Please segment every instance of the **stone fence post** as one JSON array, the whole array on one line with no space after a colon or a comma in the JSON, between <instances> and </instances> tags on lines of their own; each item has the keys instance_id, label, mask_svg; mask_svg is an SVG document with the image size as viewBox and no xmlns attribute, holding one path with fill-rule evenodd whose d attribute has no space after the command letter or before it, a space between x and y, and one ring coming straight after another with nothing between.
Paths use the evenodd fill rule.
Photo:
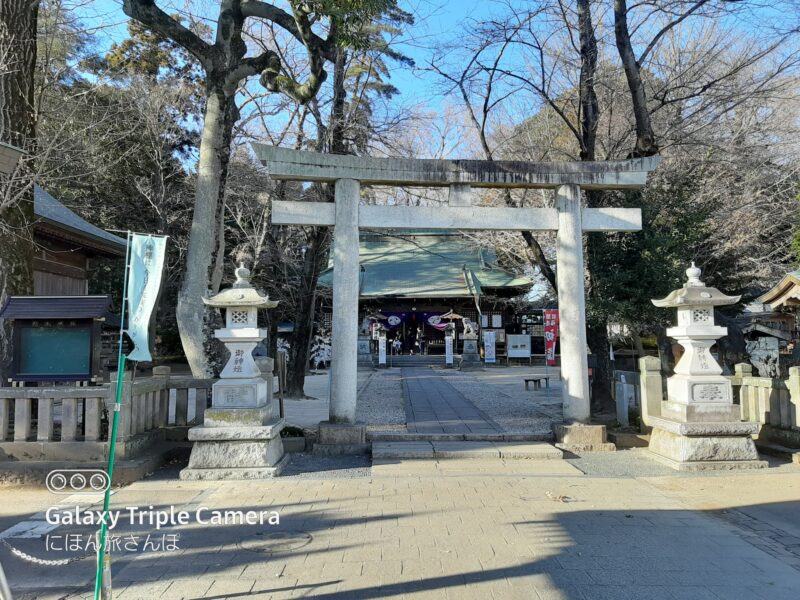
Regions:
<instances>
[{"instance_id":1,"label":"stone fence post","mask_svg":"<svg viewBox=\"0 0 800 600\"><path fill-rule=\"evenodd\" d=\"M740 379L746 377L752 377L752 373L753 369L752 365L745 363L737 363L734 367L735 372L734 377ZM734 386L738 382L734 381ZM740 380L737 384L741 384Z\"/></svg>"},{"instance_id":2,"label":"stone fence post","mask_svg":"<svg viewBox=\"0 0 800 600\"><path fill-rule=\"evenodd\" d=\"M789 368L789 377L786 383L789 394L789 421L794 429L800 429L800 367L796 366Z\"/></svg>"},{"instance_id":3,"label":"stone fence post","mask_svg":"<svg viewBox=\"0 0 800 600\"><path fill-rule=\"evenodd\" d=\"M124 376L123 390L121 395L120 412L117 436L117 444L130 438L135 432L135 427L133 422L133 418L131 400L131 393L132 389L130 381L132 373L126 372ZM113 419L116 397L117 380L118 379L116 371L110 374L110 384L108 390L108 394L105 400L109 418L109 437L111 429L111 420Z\"/></svg>"},{"instance_id":4,"label":"stone fence post","mask_svg":"<svg viewBox=\"0 0 800 600\"><path fill-rule=\"evenodd\" d=\"M754 407L751 411L751 404L758 405L757 398L750 398L751 390L748 386L744 385L744 379L753 377L753 366L747 363L737 363L734 367L734 375L731 381L734 392L734 400L738 399L740 410L740 418L744 421L757 420L756 415L757 410Z\"/></svg>"},{"instance_id":5,"label":"stone fence post","mask_svg":"<svg viewBox=\"0 0 800 600\"><path fill-rule=\"evenodd\" d=\"M661 360L657 357L649 356L645 356L639 359L640 377L641 419L645 426L652 428L651 417L661 417L661 403L663 400L663 387L661 371Z\"/></svg>"},{"instance_id":6,"label":"stone fence post","mask_svg":"<svg viewBox=\"0 0 800 600\"><path fill-rule=\"evenodd\" d=\"M163 382L163 389L158 392L158 403L156 410L157 427L165 428L168 424L168 417L170 390L168 385L171 374L171 368L168 366L158 366L153 368L152 372L153 378Z\"/></svg>"}]
</instances>

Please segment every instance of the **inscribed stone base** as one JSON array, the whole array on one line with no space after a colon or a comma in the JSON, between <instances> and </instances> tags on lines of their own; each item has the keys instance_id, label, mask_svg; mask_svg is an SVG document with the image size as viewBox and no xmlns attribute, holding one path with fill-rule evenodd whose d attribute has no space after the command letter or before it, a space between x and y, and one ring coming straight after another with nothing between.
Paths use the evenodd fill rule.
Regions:
<instances>
[{"instance_id":1,"label":"inscribed stone base","mask_svg":"<svg viewBox=\"0 0 800 600\"><path fill-rule=\"evenodd\" d=\"M229 408L259 408L268 404L268 384L262 377L254 377L245 379L219 379L212 387L212 407L224 409Z\"/></svg>"},{"instance_id":2,"label":"inscribed stone base","mask_svg":"<svg viewBox=\"0 0 800 600\"><path fill-rule=\"evenodd\" d=\"M609 451L615 451L617 446L607 441L606 428L604 425L594 425L577 423L567 424L560 424L554 423L552 427L556 442L555 447L575 453L586 452Z\"/></svg>"},{"instance_id":3,"label":"inscribed stone base","mask_svg":"<svg viewBox=\"0 0 800 600\"><path fill-rule=\"evenodd\" d=\"M732 392L730 380L721 375L692 375L677 373L667 380L667 399L683 404L709 404L728 405L732 404Z\"/></svg>"},{"instance_id":4,"label":"inscribed stone base","mask_svg":"<svg viewBox=\"0 0 800 600\"><path fill-rule=\"evenodd\" d=\"M678 470L728 470L736 468L763 468L767 463L760 460L753 440L748 434L728 435L730 423L721 423L719 428L721 435L710 434L693 436L684 435L663 429L659 425L656 421L651 435L649 449L654 458ZM712 424L704 423L707 428Z\"/></svg>"},{"instance_id":5,"label":"inscribed stone base","mask_svg":"<svg viewBox=\"0 0 800 600\"><path fill-rule=\"evenodd\" d=\"M272 420L272 406L267 406L262 408L244 409L240 408L234 409L225 409L213 408L207 409L204 415L204 426L209 428L214 427L259 426L264 426Z\"/></svg>"}]
</instances>

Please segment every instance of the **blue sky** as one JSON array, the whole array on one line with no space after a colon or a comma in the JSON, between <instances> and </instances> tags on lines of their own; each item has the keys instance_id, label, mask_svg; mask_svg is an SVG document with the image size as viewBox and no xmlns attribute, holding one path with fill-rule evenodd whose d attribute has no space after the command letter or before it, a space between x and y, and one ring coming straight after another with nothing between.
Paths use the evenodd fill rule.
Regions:
<instances>
[{"instance_id":1,"label":"blue sky","mask_svg":"<svg viewBox=\"0 0 800 600\"><path fill-rule=\"evenodd\" d=\"M401 7L415 15L416 23L398 46L401 51L415 60L420 67L424 67L430 52L429 48L439 42L454 39L467 20L487 18L491 13L494 4L485 0L401 0ZM102 50L125 37L127 18L122 9L122 0L96 0L80 9L89 26L98 25L97 38ZM420 69L396 68L392 74L392 83L401 90L401 101L416 102L422 99L434 100L437 81L434 76ZM181 2L157 0L158 5L165 8L182 6ZM217 2L208 0L209 14L216 12Z\"/></svg>"}]
</instances>

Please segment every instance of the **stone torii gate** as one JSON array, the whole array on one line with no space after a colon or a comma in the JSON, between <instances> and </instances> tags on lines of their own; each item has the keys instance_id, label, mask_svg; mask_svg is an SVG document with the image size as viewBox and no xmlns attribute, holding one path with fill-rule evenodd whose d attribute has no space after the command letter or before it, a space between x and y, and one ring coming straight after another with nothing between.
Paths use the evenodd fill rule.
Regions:
<instances>
[{"instance_id":1,"label":"stone torii gate","mask_svg":"<svg viewBox=\"0 0 800 600\"><path fill-rule=\"evenodd\" d=\"M587 423L591 416L587 356L584 283L583 232L598 231L641 231L641 209L621 208L581 208L580 189L641 189L649 173L659 164L659 157L603 162L566 162L544 163L501 161L377 158L325 154L253 144L257 156L273 179L335 183L335 203L274 201L272 207L273 225L333 226L333 305L330 422L347 423L355 422L357 394L357 344L359 288L359 228L531 231L557 231L557 282L560 316L562 398L564 421ZM450 187L448 207L424 207L359 205L361 185L417 187ZM556 189L555 208L472 207L471 187Z\"/></svg>"}]
</instances>

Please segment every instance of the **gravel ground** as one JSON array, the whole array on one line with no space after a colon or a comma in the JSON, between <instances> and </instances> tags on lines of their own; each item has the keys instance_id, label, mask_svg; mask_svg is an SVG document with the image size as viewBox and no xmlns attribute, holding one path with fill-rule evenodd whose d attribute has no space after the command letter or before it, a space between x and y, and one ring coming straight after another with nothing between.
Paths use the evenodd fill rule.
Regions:
<instances>
[{"instance_id":1,"label":"gravel ground","mask_svg":"<svg viewBox=\"0 0 800 600\"><path fill-rule=\"evenodd\" d=\"M530 370L511 369L488 369L482 372L467 373L451 370L442 370L436 371L477 407L486 413L508 433L526 433L540 435L550 434L552 420L561 418L560 391L556 382L552 382L549 390L526 391L522 382L523 377L531 374Z\"/></svg>"},{"instance_id":2,"label":"gravel ground","mask_svg":"<svg viewBox=\"0 0 800 600\"><path fill-rule=\"evenodd\" d=\"M647 477L675 475L676 471L656 461L648 456L646 449L642 448L635 448L624 450L618 450L614 452L601 452L589 453L573 458L565 458L568 462L589 476L594 477L621 477L625 478L632 477Z\"/></svg>"},{"instance_id":3,"label":"gravel ground","mask_svg":"<svg viewBox=\"0 0 800 600\"><path fill-rule=\"evenodd\" d=\"M565 455L567 461L590 477L607 478L629 478L671 476L678 477L698 477L731 476L732 471L679 472L668 467L651 458L646 448L633 448L611 452L605 452L587 453L582 456L571 458ZM796 472L796 466L790 462L782 459L761 455L761 459L769 462L770 469L777 469L788 472Z\"/></svg>"},{"instance_id":4,"label":"gravel ground","mask_svg":"<svg viewBox=\"0 0 800 600\"><path fill-rule=\"evenodd\" d=\"M360 392L358 402L356 419L358 423L366 424L368 431L392 431L406 432L405 412L400 373L400 369L387 369L374 372Z\"/></svg>"},{"instance_id":5,"label":"gravel ground","mask_svg":"<svg viewBox=\"0 0 800 600\"><path fill-rule=\"evenodd\" d=\"M316 456L306 453L292 453L290 462L281 473L281 479L287 478L292 479L346 479L371 477L371 460L368 455L338 456Z\"/></svg>"}]
</instances>

